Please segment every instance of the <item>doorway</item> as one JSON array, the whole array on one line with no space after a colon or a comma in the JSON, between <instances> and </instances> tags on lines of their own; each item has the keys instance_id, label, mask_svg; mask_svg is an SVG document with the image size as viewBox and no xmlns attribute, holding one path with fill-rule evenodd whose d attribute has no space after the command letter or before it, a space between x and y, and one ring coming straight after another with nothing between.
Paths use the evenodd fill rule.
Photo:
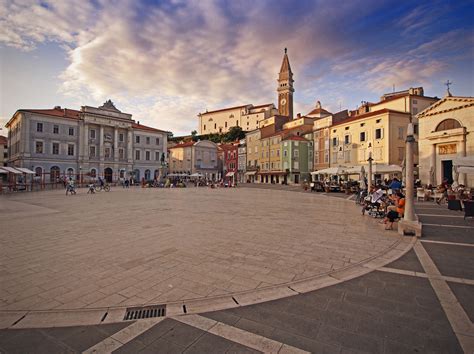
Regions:
<instances>
[{"instance_id":1,"label":"doorway","mask_svg":"<svg viewBox=\"0 0 474 354\"><path fill-rule=\"evenodd\" d=\"M104 171L104 177L106 181L106 182L111 183L112 181L113 172L111 168L106 168Z\"/></svg>"},{"instance_id":2,"label":"doorway","mask_svg":"<svg viewBox=\"0 0 474 354\"><path fill-rule=\"evenodd\" d=\"M295 184L299 184L299 175L294 175L294 182Z\"/></svg>"},{"instance_id":3,"label":"doorway","mask_svg":"<svg viewBox=\"0 0 474 354\"><path fill-rule=\"evenodd\" d=\"M453 182L453 164L452 160L446 160L442 161L442 180L446 179L448 180L448 184L452 184Z\"/></svg>"}]
</instances>

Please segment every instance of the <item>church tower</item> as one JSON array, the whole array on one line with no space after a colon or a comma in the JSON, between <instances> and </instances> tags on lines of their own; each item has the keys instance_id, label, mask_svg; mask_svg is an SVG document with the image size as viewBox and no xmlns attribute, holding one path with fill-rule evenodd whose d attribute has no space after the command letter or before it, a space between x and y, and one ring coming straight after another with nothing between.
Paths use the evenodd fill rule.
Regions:
<instances>
[{"instance_id":1,"label":"church tower","mask_svg":"<svg viewBox=\"0 0 474 354\"><path fill-rule=\"evenodd\" d=\"M293 118L293 94L294 90L293 85L293 73L292 73L287 53L287 48L285 48L285 52L282 63L278 79L278 86L277 90L278 94L278 110L280 115L287 116L292 120Z\"/></svg>"}]
</instances>

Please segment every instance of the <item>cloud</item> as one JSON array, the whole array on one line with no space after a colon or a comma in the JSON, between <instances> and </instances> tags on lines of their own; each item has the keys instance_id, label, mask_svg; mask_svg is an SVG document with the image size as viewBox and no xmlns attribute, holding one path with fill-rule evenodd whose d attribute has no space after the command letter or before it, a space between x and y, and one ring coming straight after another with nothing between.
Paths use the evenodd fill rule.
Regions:
<instances>
[{"instance_id":1,"label":"cloud","mask_svg":"<svg viewBox=\"0 0 474 354\"><path fill-rule=\"evenodd\" d=\"M349 100L344 95L363 89L374 91L379 95L393 84L402 87L418 84L429 84L432 76L446 69L448 55L438 55L438 46L447 46L459 53L465 53L462 32L433 36L425 33L439 12L424 4L407 11L398 21L384 23L383 39L372 21L397 2L382 2L374 0L340 2L312 1L300 0L296 6L294 1L197 1L163 0L157 5L147 1L117 0L111 2L104 0L48 2L44 1L0 0L0 43L24 50L33 50L38 43L55 42L64 47L69 63L59 77L61 94L87 105L98 105L110 97L122 111L133 113L134 118L150 125L180 133L186 133L196 128L196 116L199 112L238 104L275 102L276 81L284 47L288 47L296 85L296 110L305 113L319 99L334 110ZM414 30L421 39L412 43L405 38Z\"/></svg>"}]
</instances>

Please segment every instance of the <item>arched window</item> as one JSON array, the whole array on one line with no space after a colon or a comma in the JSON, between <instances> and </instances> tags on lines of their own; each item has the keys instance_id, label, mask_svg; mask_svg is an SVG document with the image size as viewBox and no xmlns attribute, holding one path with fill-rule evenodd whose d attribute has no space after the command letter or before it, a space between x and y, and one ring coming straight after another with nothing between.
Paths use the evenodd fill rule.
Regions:
<instances>
[{"instance_id":1,"label":"arched window","mask_svg":"<svg viewBox=\"0 0 474 354\"><path fill-rule=\"evenodd\" d=\"M90 177L95 178L96 178L97 173L96 168L95 170L94 168L90 170Z\"/></svg>"},{"instance_id":2,"label":"arched window","mask_svg":"<svg viewBox=\"0 0 474 354\"><path fill-rule=\"evenodd\" d=\"M460 128L461 128L461 126L459 122L457 120L453 119L446 119L439 123L435 130L436 132L453 129Z\"/></svg>"},{"instance_id":3,"label":"arched window","mask_svg":"<svg viewBox=\"0 0 474 354\"><path fill-rule=\"evenodd\" d=\"M72 177L74 174L74 169L72 168L68 168L67 171L67 175L68 177Z\"/></svg>"},{"instance_id":4,"label":"arched window","mask_svg":"<svg viewBox=\"0 0 474 354\"><path fill-rule=\"evenodd\" d=\"M42 168L40 167L36 167L35 170L35 176L37 177L41 177L43 172Z\"/></svg>"},{"instance_id":5,"label":"arched window","mask_svg":"<svg viewBox=\"0 0 474 354\"><path fill-rule=\"evenodd\" d=\"M51 182L55 182L58 181L60 174L60 170L58 166L52 166L50 170L50 180Z\"/></svg>"},{"instance_id":6,"label":"arched window","mask_svg":"<svg viewBox=\"0 0 474 354\"><path fill-rule=\"evenodd\" d=\"M151 175L151 172L148 168L146 171L145 169L145 173L144 176L146 181L150 180L151 178L150 179Z\"/></svg>"}]
</instances>

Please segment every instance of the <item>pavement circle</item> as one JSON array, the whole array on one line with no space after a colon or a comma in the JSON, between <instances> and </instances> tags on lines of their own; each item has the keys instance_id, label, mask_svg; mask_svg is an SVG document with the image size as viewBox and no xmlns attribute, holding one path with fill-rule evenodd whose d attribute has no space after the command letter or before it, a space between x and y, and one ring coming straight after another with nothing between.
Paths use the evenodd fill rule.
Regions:
<instances>
[{"instance_id":1,"label":"pavement circle","mask_svg":"<svg viewBox=\"0 0 474 354\"><path fill-rule=\"evenodd\" d=\"M199 312L257 303L313 290L362 275L397 259L413 246L413 239L400 236L394 232L385 232L375 219L360 216L360 209L347 200L311 194L249 188L211 190L207 188L169 189L116 189L88 196L83 189L75 196L65 196L62 190L0 197L1 216L0 259L0 325L5 327L16 314L51 313L49 320L63 325L98 321L95 316L107 309L109 316L105 322L120 321L126 307L168 303L168 315L177 315L187 312ZM60 319L63 312L82 314L76 318Z\"/></svg>"}]
</instances>

